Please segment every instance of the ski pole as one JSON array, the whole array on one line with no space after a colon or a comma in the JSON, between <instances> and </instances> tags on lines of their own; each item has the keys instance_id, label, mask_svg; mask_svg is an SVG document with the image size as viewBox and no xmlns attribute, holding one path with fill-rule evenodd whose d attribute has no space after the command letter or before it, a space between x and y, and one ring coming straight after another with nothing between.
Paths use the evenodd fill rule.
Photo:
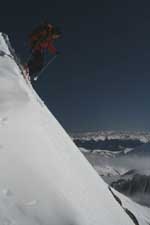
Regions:
<instances>
[{"instance_id":1,"label":"ski pole","mask_svg":"<svg viewBox=\"0 0 150 225\"><path fill-rule=\"evenodd\" d=\"M43 68L35 78L34 76L34 81L36 81L47 68L48 66L49 65L54 61L57 56L58 55L54 55Z\"/></svg>"}]
</instances>

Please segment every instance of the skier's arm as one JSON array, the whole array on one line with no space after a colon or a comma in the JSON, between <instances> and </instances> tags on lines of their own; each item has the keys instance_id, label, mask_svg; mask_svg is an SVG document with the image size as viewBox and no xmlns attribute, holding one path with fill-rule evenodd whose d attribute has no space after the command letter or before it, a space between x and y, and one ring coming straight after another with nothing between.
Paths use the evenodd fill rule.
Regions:
<instances>
[{"instance_id":1,"label":"skier's arm","mask_svg":"<svg viewBox=\"0 0 150 225\"><path fill-rule=\"evenodd\" d=\"M57 52L57 50L49 41L48 45L48 49L52 54L56 54Z\"/></svg>"}]
</instances>

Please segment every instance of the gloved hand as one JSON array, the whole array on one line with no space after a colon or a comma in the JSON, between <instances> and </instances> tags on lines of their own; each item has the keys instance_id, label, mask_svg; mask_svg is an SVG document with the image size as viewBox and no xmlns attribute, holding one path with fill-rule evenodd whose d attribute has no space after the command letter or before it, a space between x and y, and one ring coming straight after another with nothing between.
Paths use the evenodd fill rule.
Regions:
<instances>
[{"instance_id":1,"label":"gloved hand","mask_svg":"<svg viewBox=\"0 0 150 225\"><path fill-rule=\"evenodd\" d=\"M60 55L61 54L58 50L56 53L56 55Z\"/></svg>"}]
</instances>

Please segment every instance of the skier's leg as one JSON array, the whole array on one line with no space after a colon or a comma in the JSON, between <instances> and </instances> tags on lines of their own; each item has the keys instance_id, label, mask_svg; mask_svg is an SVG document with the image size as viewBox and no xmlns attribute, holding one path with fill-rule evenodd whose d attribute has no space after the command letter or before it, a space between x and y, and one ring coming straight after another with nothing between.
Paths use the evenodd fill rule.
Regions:
<instances>
[{"instance_id":1,"label":"skier's leg","mask_svg":"<svg viewBox=\"0 0 150 225\"><path fill-rule=\"evenodd\" d=\"M33 52L32 56L28 63L29 71L30 76L31 76L39 72L43 67L44 62L44 58L42 52L40 51L36 51L34 52Z\"/></svg>"}]
</instances>

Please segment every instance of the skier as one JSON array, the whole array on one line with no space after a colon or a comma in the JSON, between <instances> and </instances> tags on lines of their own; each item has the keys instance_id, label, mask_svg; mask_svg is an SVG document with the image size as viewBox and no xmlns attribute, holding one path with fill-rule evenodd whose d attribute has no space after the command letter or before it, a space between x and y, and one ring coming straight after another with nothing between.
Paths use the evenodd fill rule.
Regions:
<instances>
[{"instance_id":1,"label":"skier","mask_svg":"<svg viewBox=\"0 0 150 225\"><path fill-rule=\"evenodd\" d=\"M60 54L59 53L55 47L53 46L53 42L61 37L61 33L57 27L46 22L44 22L44 23L37 27L29 36L29 45L31 49L32 54L27 64L29 71L30 76L34 75L41 71L44 65L44 54L45 50L47 50L54 55Z\"/></svg>"}]
</instances>

